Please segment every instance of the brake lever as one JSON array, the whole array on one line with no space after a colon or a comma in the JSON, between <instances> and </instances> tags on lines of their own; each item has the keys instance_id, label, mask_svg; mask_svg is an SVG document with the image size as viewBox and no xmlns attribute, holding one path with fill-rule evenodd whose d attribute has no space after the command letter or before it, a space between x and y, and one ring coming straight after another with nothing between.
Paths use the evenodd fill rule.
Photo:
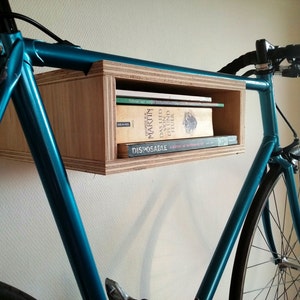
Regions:
<instances>
[{"instance_id":1,"label":"brake lever","mask_svg":"<svg viewBox=\"0 0 300 300\"><path fill-rule=\"evenodd\" d=\"M300 64L298 60L294 61L292 61L290 66L282 72L282 76L285 77L290 77L294 78L299 77L300 73Z\"/></svg>"},{"instance_id":2,"label":"brake lever","mask_svg":"<svg viewBox=\"0 0 300 300\"><path fill-rule=\"evenodd\" d=\"M19 38L13 43L12 49L5 62L0 74L0 123L2 119L6 108L15 86L20 78L23 60L24 46L23 42Z\"/></svg>"}]
</instances>

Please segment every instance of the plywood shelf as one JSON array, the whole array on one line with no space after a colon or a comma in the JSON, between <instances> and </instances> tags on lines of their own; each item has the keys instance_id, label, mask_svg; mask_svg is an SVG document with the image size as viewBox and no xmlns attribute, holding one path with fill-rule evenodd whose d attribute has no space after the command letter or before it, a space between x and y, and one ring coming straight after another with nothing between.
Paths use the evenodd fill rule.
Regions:
<instances>
[{"instance_id":1,"label":"plywood shelf","mask_svg":"<svg viewBox=\"0 0 300 300\"><path fill-rule=\"evenodd\" d=\"M101 61L94 64L87 75L77 71L58 70L36 75L37 81L42 97L65 164L67 168L106 175L114 173L185 162L220 156L240 153L244 151L244 107L245 87L243 83L239 81L180 73L105 61ZM238 144L233 146L213 148L132 158L121 159L117 157L116 132L116 98L115 93L116 89L128 89L132 90L210 96L214 102L224 102L225 108L213 110L213 123L215 135L238 135ZM0 127L0 156L18 160L31 161L31 156L12 104L10 103Z\"/></svg>"}]
</instances>

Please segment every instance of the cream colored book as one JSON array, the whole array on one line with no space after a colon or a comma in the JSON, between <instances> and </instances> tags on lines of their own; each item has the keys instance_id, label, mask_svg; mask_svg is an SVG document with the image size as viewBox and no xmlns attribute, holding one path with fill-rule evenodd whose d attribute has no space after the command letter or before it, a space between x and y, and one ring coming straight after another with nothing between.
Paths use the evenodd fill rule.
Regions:
<instances>
[{"instance_id":1,"label":"cream colored book","mask_svg":"<svg viewBox=\"0 0 300 300\"><path fill-rule=\"evenodd\" d=\"M116 118L117 122L116 127L116 144L125 143L149 141L177 139L209 136L213 136L212 108L180 107L152 106L130 105L116 105Z\"/></svg>"},{"instance_id":2,"label":"cream colored book","mask_svg":"<svg viewBox=\"0 0 300 300\"><path fill-rule=\"evenodd\" d=\"M124 90L117 89L116 92L116 96L119 97L128 97L139 98L154 99L175 100L202 102L212 102L212 97L200 96L193 95L162 93L146 92L142 91Z\"/></svg>"}]
</instances>

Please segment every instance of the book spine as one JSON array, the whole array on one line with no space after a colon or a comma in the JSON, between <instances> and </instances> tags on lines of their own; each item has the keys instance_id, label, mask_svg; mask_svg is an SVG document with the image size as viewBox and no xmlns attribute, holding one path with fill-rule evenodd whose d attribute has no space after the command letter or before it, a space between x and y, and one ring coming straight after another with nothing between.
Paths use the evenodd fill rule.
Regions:
<instances>
[{"instance_id":1,"label":"book spine","mask_svg":"<svg viewBox=\"0 0 300 300\"><path fill-rule=\"evenodd\" d=\"M116 96L128 97L141 98L155 99L176 100L197 101L211 102L212 98L211 97L201 96L192 95L176 94L164 93L146 92L142 91L124 90L117 89L116 92Z\"/></svg>"},{"instance_id":2,"label":"book spine","mask_svg":"<svg viewBox=\"0 0 300 300\"><path fill-rule=\"evenodd\" d=\"M236 135L230 135L228 136L216 136L199 138L185 139L171 140L167 141L147 142L143 143L121 144L117 145L119 158L129 158L143 156L159 154L178 152L185 151L201 149L234 145L238 143Z\"/></svg>"},{"instance_id":3,"label":"book spine","mask_svg":"<svg viewBox=\"0 0 300 300\"><path fill-rule=\"evenodd\" d=\"M192 101L170 100L166 100L152 99L144 98L124 97L116 97L116 103L118 104L133 105L146 105L167 106L176 106L195 107L199 107L216 108L220 108L225 107L223 103L202 102L196 101Z\"/></svg>"},{"instance_id":4,"label":"book spine","mask_svg":"<svg viewBox=\"0 0 300 300\"><path fill-rule=\"evenodd\" d=\"M172 107L158 106L116 105L116 118L117 122L116 126L116 143L124 143L162 140L188 138L208 136L213 136L212 112L211 108Z\"/></svg>"}]
</instances>

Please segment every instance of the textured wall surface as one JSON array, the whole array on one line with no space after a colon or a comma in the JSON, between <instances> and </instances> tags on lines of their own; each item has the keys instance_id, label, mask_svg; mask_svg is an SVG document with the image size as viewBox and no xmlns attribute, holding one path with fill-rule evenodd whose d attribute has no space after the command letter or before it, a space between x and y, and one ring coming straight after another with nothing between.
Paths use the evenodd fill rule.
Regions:
<instances>
[{"instance_id":1,"label":"textured wall surface","mask_svg":"<svg viewBox=\"0 0 300 300\"><path fill-rule=\"evenodd\" d=\"M245 175L262 136L257 95L253 92L247 92L246 117L246 154L108 176L103 176L72 171L68 172L102 279L110 277L120 282L133 296L153 299L193 299L204 272ZM300 43L299 1L291 0L240 1L202 0L175 1L164 0L144 1L98 0L82 1L78 0L52 1L32 0L20 1L12 0L11 4L14 11L28 15L42 23L60 36L88 49L156 61L210 70L217 70L234 58L254 49L255 39L266 38L274 44ZM0 279L24 290L39 299L81 299L34 165L0 159ZM299 129L299 81L276 80L276 93L283 110L290 112L291 118ZM216 295L216 299L226 299L230 277L230 263ZM23 22L17 21L25 36L48 40L45 36ZM282 128L286 140L291 136L286 129Z\"/></svg>"}]
</instances>

